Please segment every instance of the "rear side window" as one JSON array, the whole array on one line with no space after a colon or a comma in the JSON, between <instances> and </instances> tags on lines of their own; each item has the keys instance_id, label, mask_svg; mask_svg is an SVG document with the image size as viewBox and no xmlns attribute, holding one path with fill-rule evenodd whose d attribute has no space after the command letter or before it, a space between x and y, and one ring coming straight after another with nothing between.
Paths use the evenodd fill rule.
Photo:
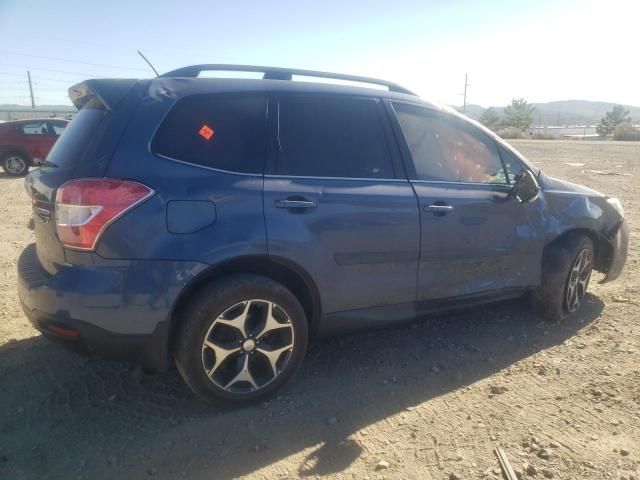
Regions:
<instances>
[{"instance_id":1,"label":"rear side window","mask_svg":"<svg viewBox=\"0 0 640 480\"><path fill-rule=\"evenodd\" d=\"M494 141L455 117L419 107L403 104L394 104L394 109L412 156L415 178L420 180L468 183L507 184L508 179Z\"/></svg>"},{"instance_id":2,"label":"rear side window","mask_svg":"<svg viewBox=\"0 0 640 480\"><path fill-rule=\"evenodd\" d=\"M109 114L104 108L100 101L94 98L85 104L81 110L76 114L55 143L47 157L47 161L61 167L70 167L78 162L90 140L98 137Z\"/></svg>"},{"instance_id":3,"label":"rear side window","mask_svg":"<svg viewBox=\"0 0 640 480\"><path fill-rule=\"evenodd\" d=\"M30 123L21 125L20 129L23 134L28 135L48 135L49 133L46 122L38 122L36 123Z\"/></svg>"},{"instance_id":4,"label":"rear side window","mask_svg":"<svg viewBox=\"0 0 640 480\"><path fill-rule=\"evenodd\" d=\"M393 167L377 100L332 96L291 95L282 97L279 102L279 115L278 130L279 150L276 163L276 173L281 175L327 177L362 178L394 178Z\"/></svg>"},{"instance_id":5,"label":"rear side window","mask_svg":"<svg viewBox=\"0 0 640 480\"><path fill-rule=\"evenodd\" d=\"M67 125L65 122L50 122L50 129L56 136L60 136L64 131Z\"/></svg>"},{"instance_id":6,"label":"rear side window","mask_svg":"<svg viewBox=\"0 0 640 480\"><path fill-rule=\"evenodd\" d=\"M214 95L195 95L183 98L176 103L160 126L152 142L151 149L154 154L198 165L227 171L263 174L266 143L266 98L262 95Z\"/></svg>"}]
</instances>

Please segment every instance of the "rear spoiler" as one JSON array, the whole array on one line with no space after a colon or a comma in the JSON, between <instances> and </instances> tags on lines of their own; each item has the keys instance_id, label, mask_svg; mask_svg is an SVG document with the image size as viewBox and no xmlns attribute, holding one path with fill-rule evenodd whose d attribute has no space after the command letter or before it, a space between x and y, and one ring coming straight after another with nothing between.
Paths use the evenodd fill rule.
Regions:
<instances>
[{"instance_id":1,"label":"rear spoiler","mask_svg":"<svg viewBox=\"0 0 640 480\"><path fill-rule=\"evenodd\" d=\"M92 80L87 80L71 87L68 91L69 97L79 111L87 102L93 98L99 99L106 109L111 110L115 109L119 103L127 94L138 81L137 79L96 79Z\"/></svg>"}]
</instances>

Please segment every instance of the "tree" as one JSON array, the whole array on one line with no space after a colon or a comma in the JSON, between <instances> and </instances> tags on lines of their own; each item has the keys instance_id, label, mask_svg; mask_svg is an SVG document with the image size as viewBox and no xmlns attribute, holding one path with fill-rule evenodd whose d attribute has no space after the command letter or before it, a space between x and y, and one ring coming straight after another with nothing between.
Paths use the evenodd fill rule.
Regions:
<instances>
[{"instance_id":1,"label":"tree","mask_svg":"<svg viewBox=\"0 0 640 480\"><path fill-rule=\"evenodd\" d=\"M625 122L629 123L631 120L629 116L629 111L617 104L611 111L606 112L605 117L601 119L600 124L596 128L598 135L604 137L614 132L617 125Z\"/></svg>"},{"instance_id":2,"label":"tree","mask_svg":"<svg viewBox=\"0 0 640 480\"><path fill-rule=\"evenodd\" d=\"M515 127L524 130L530 126L533 121L533 115L534 107L522 98L518 99L513 99L510 105L504 108L505 119L504 122L504 126L509 127Z\"/></svg>"},{"instance_id":3,"label":"tree","mask_svg":"<svg viewBox=\"0 0 640 480\"><path fill-rule=\"evenodd\" d=\"M484 111L478 121L483 125L492 130L495 131L500 127L500 119L498 115L494 109L491 107Z\"/></svg>"}]
</instances>

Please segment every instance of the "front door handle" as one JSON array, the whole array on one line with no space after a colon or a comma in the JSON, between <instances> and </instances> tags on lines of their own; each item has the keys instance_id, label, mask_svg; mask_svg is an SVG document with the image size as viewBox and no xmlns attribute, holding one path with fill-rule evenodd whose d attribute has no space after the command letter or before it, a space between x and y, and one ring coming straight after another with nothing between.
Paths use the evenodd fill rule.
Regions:
<instances>
[{"instance_id":1,"label":"front door handle","mask_svg":"<svg viewBox=\"0 0 640 480\"><path fill-rule=\"evenodd\" d=\"M432 205L425 206L425 210L429 212L438 213L448 213L454 210L453 206L449 205L436 204L432 204Z\"/></svg>"},{"instance_id":2,"label":"front door handle","mask_svg":"<svg viewBox=\"0 0 640 480\"><path fill-rule=\"evenodd\" d=\"M307 200L291 200L288 199L284 200L276 200L274 204L276 208L297 209L310 209L316 207L316 202Z\"/></svg>"}]
</instances>

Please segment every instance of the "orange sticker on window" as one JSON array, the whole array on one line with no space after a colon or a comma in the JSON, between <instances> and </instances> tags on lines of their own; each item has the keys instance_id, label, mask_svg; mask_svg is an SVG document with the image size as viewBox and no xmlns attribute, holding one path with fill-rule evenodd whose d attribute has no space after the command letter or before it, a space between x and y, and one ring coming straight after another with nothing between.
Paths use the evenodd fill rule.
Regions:
<instances>
[{"instance_id":1,"label":"orange sticker on window","mask_svg":"<svg viewBox=\"0 0 640 480\"><path fill-rule=\"evenodd\" d=\"M210 139L214 134L214 130L205 124L202 127L199 131L200 135L207 140L211 140Z\"/></svg>"}]
</instances>

